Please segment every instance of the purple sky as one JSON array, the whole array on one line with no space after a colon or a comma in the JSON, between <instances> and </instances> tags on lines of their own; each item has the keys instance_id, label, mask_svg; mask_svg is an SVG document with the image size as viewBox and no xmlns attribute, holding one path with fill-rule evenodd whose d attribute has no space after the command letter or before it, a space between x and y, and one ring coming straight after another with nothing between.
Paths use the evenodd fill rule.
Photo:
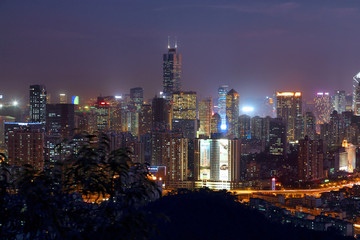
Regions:
<instances>
[{"instance_id":1,"label":"purple sky","mask_svg":"<svg viewBox=\"0 0 360 240\"><path fill-rule=\"evenodd\" d=\"M304 91L305 97L311 97L313 93L319 90L331 91L338 89L351 90L352 78L360 69L360 0L305 0L293 2L281 1L241 1L183 0L179 1L119 0L0 0L0 92L18 98L25 104L28 100L28 85L40 83L45 85L52 96L62 92L83 97L127 93L131 87L143 86L146 98L150 98L162 89L162 55L166 50L168 36L177 36L183 63L183 90L196 90L200 97L215 94L219 85L226 84L238 91L241 98L269 96L275 90L297 90Z\"/></svg>"}]
</instances>

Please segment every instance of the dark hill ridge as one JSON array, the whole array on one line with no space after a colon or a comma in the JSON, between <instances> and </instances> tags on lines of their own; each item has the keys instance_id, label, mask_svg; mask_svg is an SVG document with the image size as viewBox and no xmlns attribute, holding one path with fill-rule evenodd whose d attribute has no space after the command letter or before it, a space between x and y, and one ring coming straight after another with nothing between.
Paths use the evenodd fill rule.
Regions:
<instances>
[{"instance_id":1,"label":"dark hill ridge","mask_svg":"<svg viewBox=\"0 0 360 240\"><path fill-rule=\"evenodd\" d=\"M234 197L224 191L216 192L205 189L196 191L180 190L178 194L172 194L152 203L147 209L151 211L153 215L163 214L168 217L167 221L161 220L156 224L161 235L154 238L155 240L170 239L176 240L193 239L199 240L206 239L239 239L244 240L249 239L286 240L290 239L295 240L311 239L318 240L324 239L328 240L337 239L354 239L347 237L343 237L333 232L318 232L290 226L272 223L260 213L234 201Z\"/></svg>"}]
</instances>

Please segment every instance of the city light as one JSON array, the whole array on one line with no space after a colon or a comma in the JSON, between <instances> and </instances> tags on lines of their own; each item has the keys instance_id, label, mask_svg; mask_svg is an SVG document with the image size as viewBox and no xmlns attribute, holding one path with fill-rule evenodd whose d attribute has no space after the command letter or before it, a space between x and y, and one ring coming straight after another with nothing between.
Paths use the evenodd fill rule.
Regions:
<instances>
[{"instance_id":1,"label":"city light","mask_svg":"<svg viewBox=\"0 0 360 240\"><path fill-rule=\"evenodd\" d=\"M0 108L4 107L3 106L3 104L0 104Z\"/></svg>"},{"instance_id":2,"label":"city light","mask_svg":"<svg viewBox=\"0 0 360 240\"><path fill-rule=\"evenodd\" d=\"M16 100L12 102L13 107L14 106L17 106L18 104L18 100L17 102Z\"/></svg>"},{"instance_id":3,"label":"city light","mask_svg":"<svg viewBox=\"0 0 360 240\"><path fill-rule=\"evenodd\" d=\"M121 95L117 95L116 94L115 99L122 99L122 96Z\"/></svg>"},{"instance_id":4,"label":"city light","mask_svg":"<svg viewBox=\"0 0 360 240\"><path fill-rule=\"evenodd\" d=\"M254 107L248 106L244 106L242 109L242 111L247 113L252 112L254 111Z\"/></svg>"},{"instance_id":5,"label":"city light","mask_svg":"<svg viewBox=\"0 0 360 240\"><path fill-rule=\"evenodd\" d=\"M222 129L220 130L226 130L227 128L226 124L221 124L220 128Z\"/></svg>"}]
</instances>

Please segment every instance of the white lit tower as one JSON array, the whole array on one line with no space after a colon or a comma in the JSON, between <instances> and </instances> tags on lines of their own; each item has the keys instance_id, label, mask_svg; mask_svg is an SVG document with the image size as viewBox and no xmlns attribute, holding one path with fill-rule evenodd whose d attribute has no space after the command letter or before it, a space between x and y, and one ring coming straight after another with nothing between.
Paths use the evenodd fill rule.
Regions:
<instances>
[{"instance_id":1,"label":"white lit tower","mask_svg":"<svg viewBox=\"0 0 360 240\"><path fill-rule=\"evenodd\" d=\"M221 119L221 130L225 130L227 129L226 120L226 98L228 91L229 86L227 85L223 85L219 87L218 92L218 103L217 101L218 107L218 114L220 115Z\"/></svg>"},{"instance_id":2,"label":"white lit tower","mask_svg":"<svg viewBox=\"0 0 360 240\"><path fill-rule=\"evenodd\" d=\"M360 114L360 83L359 85L360 79L360 72L354 76L353 79L353 108L354 114L359 116Z\"/></svg>"}]
</instances>

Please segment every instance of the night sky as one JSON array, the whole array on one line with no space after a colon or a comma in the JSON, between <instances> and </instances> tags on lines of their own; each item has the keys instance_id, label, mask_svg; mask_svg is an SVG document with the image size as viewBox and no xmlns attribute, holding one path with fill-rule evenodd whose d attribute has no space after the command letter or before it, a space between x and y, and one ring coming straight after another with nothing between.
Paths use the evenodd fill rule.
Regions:
<instances>
[{"instance_id":1,"label":"night sky","mask_svg":"<svg viewBox=\"0 0 360 240\"><path fill-rule=\"evenodd\" d=\"M239 1L183 0L179 1L133 0L124 1L106 0L0 0L0 92L19 100L25 105L28 100L28 88L30 84L44 84L53 96L61 92L82 97L121 94L127 93L131 87L143 86L146 98L152 97L162 89L162 54L166 52L168 36L177 37L179 50L182 54L183 66L182 90L196 90L200 97L215 95L219 85L226 84L238 91L242 99L270 95L275 90L302 90L309 99L315 91L343 89L351 92L353 75L360 71L360 0L303 0L294 2L282 1Z\"/></svg>"}]
</instances>

